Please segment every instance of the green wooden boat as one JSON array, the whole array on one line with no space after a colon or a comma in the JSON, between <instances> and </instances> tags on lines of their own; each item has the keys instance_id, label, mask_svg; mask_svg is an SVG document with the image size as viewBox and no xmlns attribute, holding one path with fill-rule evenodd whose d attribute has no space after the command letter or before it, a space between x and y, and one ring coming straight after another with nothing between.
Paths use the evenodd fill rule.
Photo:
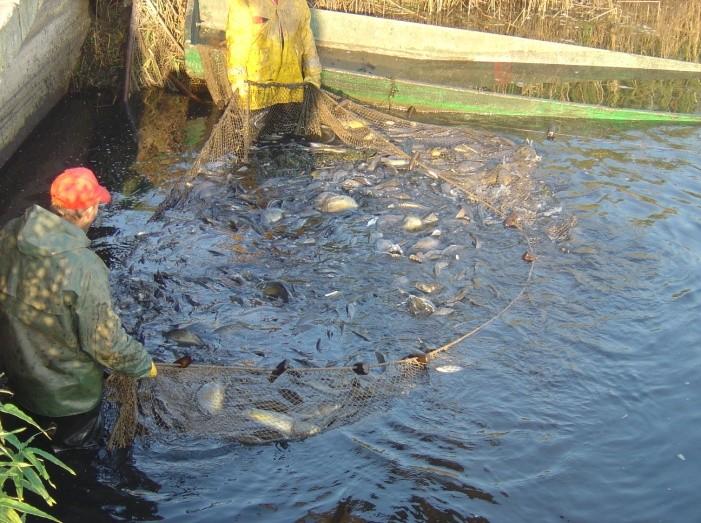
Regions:
<instances>
[{"instance_id":1,"label":"green wooden boat","mask_svg":"<svg viewBox=\"0 0 701 523\"><path fill-rule=\"evenodd\" d=\"M571 45L313 9L312 26L323 67L322 84L326 89L373 105L390 109L414 108L420 111L452 113L467 115L535 117L654 122L701 123L701 115L694 112L675 112L643 108L649 101L633 99L632 107L613 107L602 104L564 102L551 99L492 92L494 85L503 86L539 83L546 86L564 82L597 82L606 86L610 82L650 83L654 88L677 82L676 92L685 89L684 85L701 85L701 64L622 53ZM204 78L204 72L198 47L203 45L223 49L227 6L227 0L189 0L185 32L185 58L187 73L194 78ZM692 93L694 106L696 93ZM652 97L645 92L642 97Z\"/></svg>"}]
</instances>

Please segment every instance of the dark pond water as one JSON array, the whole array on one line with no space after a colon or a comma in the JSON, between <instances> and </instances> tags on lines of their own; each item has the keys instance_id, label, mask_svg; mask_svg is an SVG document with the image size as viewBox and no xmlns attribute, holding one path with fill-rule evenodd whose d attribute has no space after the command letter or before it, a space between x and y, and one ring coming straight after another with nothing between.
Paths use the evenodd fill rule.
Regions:
<instances>
[{"instance_id":1,"label":"dark pond water","mask_svg":"<svg viewBox=\"0 0 701 523\"><path fill-rule=\"evenodd\" d=\"M575 215L579 221L566 242L539 241L535 275L524 296L501 318L440 362L459 369L453 373L430 372L430 382L395 400L387 410L297 443L251 446L213 440L136 446L131 457L77 459L78 481L60 485L58 513L67 521L340 521L617 521L697 521L701 516L698 500L701 454L698 445L701 417L698 404L701 394L698 313L701 302L701 176L700 129L696 127L631 127L559 122L556 141L545 141L546 121L483 121L471 122L520 143L530 138L542 160L533 176L545 182L565 212ZM173 97L156 111L145 109L138 121L143 133L139 149L129 119L118 109L91 98L64 99L0 173L0 219L7 220L32 202L44 203L51 177L64 166L80 163L92 166L120 196L92 234L101 252L117 265L130 235L136 235L163 194L157 187L181 174L193 157L188 151L206 134L208 113ZM491 264L517 276L522 267L503 258L510 244L501 227L481 231L483 244L505 245L491 253ZM408 318L405 331L416 337L416 324ZM399 345L405 325L395 328Z\"/></svg>"}]
</instances>

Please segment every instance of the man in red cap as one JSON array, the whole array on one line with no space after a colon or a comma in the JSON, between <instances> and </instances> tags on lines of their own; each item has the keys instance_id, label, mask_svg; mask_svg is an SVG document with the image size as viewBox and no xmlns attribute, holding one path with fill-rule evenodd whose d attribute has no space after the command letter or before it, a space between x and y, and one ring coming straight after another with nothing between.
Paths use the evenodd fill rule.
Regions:
<instances>
[{"instance_id":1,"label":"man in red cap","mask_svg":"<svg viewBox=\"0 0 701 523\"><path fill-rule=\"evenodd\" d=\"M63 172L53 181L50 192L52 212L35 205L0 230L0 363L15 394L13 400L45 426L54 425L53 445L56 449L94 446L102 429L100 412L105 368L136 377L156 376L156 368L144 347L126 333L112 307L107 268L98 256L90 250L86 232L97 216L99 205L109 203L110 195L88 168L72 168Z\"/></svg>"}]
</instances>

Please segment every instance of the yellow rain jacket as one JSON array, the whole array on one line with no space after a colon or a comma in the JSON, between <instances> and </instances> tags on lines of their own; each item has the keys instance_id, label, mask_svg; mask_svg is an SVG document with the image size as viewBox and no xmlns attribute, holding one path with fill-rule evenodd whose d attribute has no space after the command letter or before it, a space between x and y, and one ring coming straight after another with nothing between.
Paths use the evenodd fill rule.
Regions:
<instances>
[{"instance_id":1,"label":"yellow rain jacket","mask_svg":"<svg viewBox=\"0 0 701 523\"><path fill-rule=\"evenodd\" d=\"M226 34L228 53L228 77L233 89L247 81L265 83L296 83L309 82L319 87L321 67L310 26L310 10L305 0L229 0L229 7ZM285 88L258 88L250 86L248 95L249 107L254 110L280 103L301 102L303 98L303 89L290 90Z\"/></svg>"}]
</instances>

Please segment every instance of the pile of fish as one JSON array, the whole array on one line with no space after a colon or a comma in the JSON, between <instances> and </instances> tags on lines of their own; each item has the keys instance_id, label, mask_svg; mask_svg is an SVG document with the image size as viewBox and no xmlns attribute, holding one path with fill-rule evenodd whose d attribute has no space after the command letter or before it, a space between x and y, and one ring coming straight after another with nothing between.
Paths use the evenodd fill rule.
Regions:
<instances>
[{"instance_id":1,"label":"pile of fish","mask_svg":"<svg viewBox=\"0 0 701 523\"><path fill-rule=\"evenodd\" d=\"M368 160L347 161L291 176L260 177L254 164L237 172L201 177L193 181L188 197L158 221L145 225L113 271L115 298L127 326L168 362L188 352L198 361L269 366L286 358L302 366L324 366L374 360L376 350L391 359L427 344L436 346L496 312L523 283L527 271L521 258L527 247L521 233L487 208L470 203L465 194L451 185L416 171L398 170L391 158L375 157ZM462 173L474 188L497 203L516 175L533 186L532 175L538 159L531 146L511 147L476 174ZM286 155L294 154L311 160L320 155L333 155L339 148L288 143L279 149ZM542 213L557 212L521 198L517 212ZM461 150L458 145L449 152L437 147L429 155L454 157ZM477 160L457 160L456 173L465 163ZM274 154L277 143L267 147L266 155ZM474 157L473 148L462 147Z\"/></svg>"},{"instance_id":2,"label":"pile of fish","mask_svg":"<svg viewBox=\"0 0 701 523\"><path fill-rule=\"evenodd\" d=\"M438 347L491 318L522 289L528 272L523 228L545 218L568 223L533 175L539 159L530 145L517 146L501 139L482 151L478 142L452 144L447 137L413 137L412 150L421 151L434 167L459 179L468 192L390 157L366 155L360 158L348 149L332 145L285 142L260 145L250 164L228 173L211 164L208 173L192 181L186 198L156 221L140 223L138 233L129 238L130 249L119 252L112 272L114 298L127 329L141 339L158 360L171 362L185 355L201 364L248 366L252 369L273 368L283 359L293 368L329 367L390 361ZM246 419L284 435L311 434L321 428L309 418L293 417L286 410L252 406L244 410ZM213 416L224 407L224 386L214 381L196 389L201 415ZM270 161L283 154L286 166L299 164L298 173L287 167L281 175L270 176ZM333 402L326 404L329 416L339 407ZM570 231L566 225L561 225L560 240ZM489 206L477 204L474 196L488 200ZM256 163L263 157L268 165Z\"/></svg>"}]
</instances>

